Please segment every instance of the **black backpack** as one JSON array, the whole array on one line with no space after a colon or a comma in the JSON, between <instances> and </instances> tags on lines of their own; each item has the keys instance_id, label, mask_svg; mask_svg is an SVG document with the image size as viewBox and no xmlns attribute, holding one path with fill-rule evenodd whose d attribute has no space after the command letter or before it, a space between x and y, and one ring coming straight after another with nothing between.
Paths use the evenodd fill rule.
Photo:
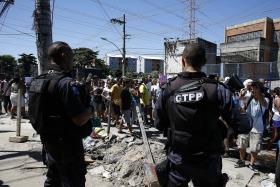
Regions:
<instances>
[{"instance_id":1,"label":"black backpack","mask_svg":"<svg viewBox=\"0 0 280 187\"><path fill-rule=\"evenodd\" d=\"M62 78L67 77L63 74L59 73L54 73L52 74L43 74L37 77L31 81L29 89L29 94L28 111L31 124L38 134L42 133L42 130L45 125L46 120L45 116L46 114L44 111L45 106L46 106L48 101L47 100L48 96L53 93L55 87Z\"/></svg>"}]
</instances>

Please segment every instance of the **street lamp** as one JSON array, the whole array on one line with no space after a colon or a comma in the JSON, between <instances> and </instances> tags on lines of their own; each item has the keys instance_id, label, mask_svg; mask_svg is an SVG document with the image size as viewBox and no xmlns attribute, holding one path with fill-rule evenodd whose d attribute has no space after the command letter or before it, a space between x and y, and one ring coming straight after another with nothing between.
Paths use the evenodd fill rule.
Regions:
<instances>
[{"instance_id":1,"label":"street lamp","mask_svg":"<svg viewBox=\"0 0 280 187\"><path fill-rule=\"evenodd\" d=\"M101 39L110 43L116 47L121 54L122 56L123 54L123 53L119 47L114 43L106 38L102 37L101 38Z\"/></svg>"},{"instance_id":2,"label":"street lamp","mask_svg":"<svg viewBox=\"0 0 280 187\"><path fill-rule=\"evenodd\" d=\"M101 39L110 43L116 47L122 56L123 57L122 60L122 76L124 76L125 75L124 70L125 59L124 58L125 55L124 54L118 46L114 43L106 38L102 37L101 38Z\"/></svg>"}]
</instances>

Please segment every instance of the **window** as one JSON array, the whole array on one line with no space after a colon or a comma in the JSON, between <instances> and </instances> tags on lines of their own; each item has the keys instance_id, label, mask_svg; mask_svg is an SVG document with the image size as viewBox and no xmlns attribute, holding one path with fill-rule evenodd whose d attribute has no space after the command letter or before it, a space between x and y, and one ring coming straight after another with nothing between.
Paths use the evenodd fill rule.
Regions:
<instances>
[{"instance_id":1,"label":"window","mask_svg":"<svg viewBox=\"0 0 280 187\"><path fill-rule=\"evenodd\" d=\"M253 31L255 32L246 33L233 36L229 36L227 39L228 43L233 42L243 41L253 39L260 38L262 36L263 32L264 31Z\"/></svg>"}]
</instances>

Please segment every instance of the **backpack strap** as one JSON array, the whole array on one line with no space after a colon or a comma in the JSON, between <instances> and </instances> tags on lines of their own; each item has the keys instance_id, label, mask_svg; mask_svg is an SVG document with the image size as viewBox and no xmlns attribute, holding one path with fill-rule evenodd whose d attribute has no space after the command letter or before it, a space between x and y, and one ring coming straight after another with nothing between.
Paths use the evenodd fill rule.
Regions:
<instances>
[{"instance_id":1,"label":"backpack strap","mask_svg":"<svg viewBox=\"0 0 280 187\"><path fill-rule=\"evenodd\" d=\"M175 93L179 92L190 91L194 89L197 89L198 86L203 84L206 83L211 83L220 84L224 85L224 84L218 81L214 80L204 77L200 79L192 82L188 84L186 84L174 90L173 90L166 95L165 98L166 99L167 99L172 95ZM170 83L169 81L167 85L169 85L170 87Z\"/></svg>"},{"instance_id":2,"label":"backpack strap","mask_svg":"<svg viewBox=\"0 0 280 187\"><path fill-rule=\"evenodd\" d=\"M63 74L57 74L51 78L49 84L48 89L48 93L53 94L53 93L55 89L55 88L59 82L59 81L65 77L67 76Z\"/></svg>"},{"instance_id":3,"label":"backpack strap","mask_svg":"<svg viewBox=\"0 0 280 187\"><path fill-rule=\"evenodd\" d=\"M245 109L244 107L245 111L246 111L251 102L253 98L253 96L250 96L250 97L247 103L246 104Z\"/></svg>"}]
</instances>

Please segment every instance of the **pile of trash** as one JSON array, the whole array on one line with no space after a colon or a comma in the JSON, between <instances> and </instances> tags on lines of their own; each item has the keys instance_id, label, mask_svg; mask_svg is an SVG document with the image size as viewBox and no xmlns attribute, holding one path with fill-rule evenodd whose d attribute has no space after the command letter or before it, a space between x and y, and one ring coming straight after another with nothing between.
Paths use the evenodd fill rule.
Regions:
<instances>
[{"instance_id":1,"label":"pile of trash","mask_svg":"<svg viewBox=\"0 0 280 187\"><path fill-rule=\"evenodd\" d=\"M126 135L119 136L112 134L108 139L104 129L95 129L91 136L87 137L84 141L84 147L87 155L93 162L89 166L90 169L87 171L94 177L99 177L107 182L109 182L114 186L144 186L145 182L144 171L143 166L145 154L144 149L143 142L141 137ZM151 150L154 157L156 163L159 163L165 159L166 157L164 149L164 144L154 139L149 140Z\"/></svg>"}]
</instances>

